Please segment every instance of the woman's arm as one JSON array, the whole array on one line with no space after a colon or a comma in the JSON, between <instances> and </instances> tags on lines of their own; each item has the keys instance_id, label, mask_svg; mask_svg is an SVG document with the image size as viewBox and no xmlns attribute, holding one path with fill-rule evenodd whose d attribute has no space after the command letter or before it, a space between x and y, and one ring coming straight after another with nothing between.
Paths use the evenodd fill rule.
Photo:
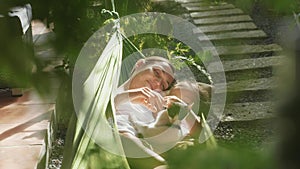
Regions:
<instances>
[{"instance_id":1,"label":"woman's arm","mask_svg":"<svg viewBox=\"0 0 300 169\"><path fill-rule=\"evenodd\" d=\"M144 87L142 88L127 90L123 92L116 95L114 99L115 103L116 107L117 106L126 102L129 100L133 103L135 104L139 104L143 105L151 111L155 113L156 113L163 109L165 105L165 101L163 97L158 92L154 91L147 87Z\"/></svg>"}]
</instances>

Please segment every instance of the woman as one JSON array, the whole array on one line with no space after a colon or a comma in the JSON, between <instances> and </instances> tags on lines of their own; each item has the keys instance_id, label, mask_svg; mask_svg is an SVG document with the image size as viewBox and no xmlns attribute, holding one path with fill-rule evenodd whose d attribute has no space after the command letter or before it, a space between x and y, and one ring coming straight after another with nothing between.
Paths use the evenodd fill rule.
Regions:
<instances>
[{"instance_id":1,"label":"woman","mask_svg":"<svg viewBox=\"0 0 300 169\"><path fill-rule=\"evenodd\" d=\"M114 101L116 112L116 118L118 130L122 137L123 145L126 155L130 157L134 156L137 154L134 150L138 147L142 152L147 154L143 156L153 156L159 163L152 165L154 166L158 164L165 163L165 160L159 155L144 145L142 141L137 137L138 133L132 119L146 123L154 121L157 115L157 113L163 109L166 103L163 98L162 92L167 90L171 87L175 80L174 77L174 68L168 59L156 56L152 56L137 61L132 71L131 78L119 87L116 93Z\"/></svg>"}]
</instances>

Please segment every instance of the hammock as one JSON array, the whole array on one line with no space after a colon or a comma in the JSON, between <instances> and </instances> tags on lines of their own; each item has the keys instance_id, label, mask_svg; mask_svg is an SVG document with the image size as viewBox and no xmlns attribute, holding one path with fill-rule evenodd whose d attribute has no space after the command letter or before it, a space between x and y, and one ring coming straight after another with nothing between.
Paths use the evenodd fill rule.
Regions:
<instances>
[{"instance_id":1,"label":"hammock","mask_svg":"<svg viewBox=\"0 0 300 169\"><path fill-rule=\"evenodd\" d=\"M69 126L68 133L69 133L68 137L73 137L66 144L69 148L65 148L64 161L62 167L67 169L74 168L123 168L128 169L129 167L122 146L120 138L118 134L116 124L114 119L112 122L107 120L107 115L111 115L113 119L115 114L113 97L118 85L128 79L130 69L135 63L135 61L129 60L123 62L123 67L121 72L122 58L123 53L133 53L133 60L137 60L145 57L126 36L119 31L120 24L116 18L114 30L110 37L108 42L92 70L90 72L88 78L84 81L83 86L82 101L77 111L77 124L74 126ZM71 121L76 120L76 117L72 117Z\"/></svg>"}]
</instances>

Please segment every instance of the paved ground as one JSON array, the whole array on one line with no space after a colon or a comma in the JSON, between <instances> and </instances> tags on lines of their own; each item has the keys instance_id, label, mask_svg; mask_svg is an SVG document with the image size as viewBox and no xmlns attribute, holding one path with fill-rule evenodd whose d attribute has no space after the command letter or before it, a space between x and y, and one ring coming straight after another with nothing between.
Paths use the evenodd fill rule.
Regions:
<instances>
[{"instance_id":1,"label":"paved ground","mask_svg":"<svg viewBox=\"0 0 300 169\"><path fill-rule=\"evenodd\" d=\"M31 169L36 168L38 164L47 153L45 151L47 147L49 139L48 138L50 130L51 132L50 120L54 113L55 101L55 91L53 96L47 97L47 100L43 100L33 89L24 89L24 94L20 97L10 97L10 90L2 90L0 94L0 169ZM54 53L50 50L39 50L38 48L42 46L47 36L44 36L51 34L51 31L45 27L43 23L39 21L33 21L32 26L34 38L36 57L51 57ZM49 52L41 52L43 51L51 51Z\"/></svg>"},{"instance_id":2,"label":"paved ground","mask_svg":"<svg viewBox=\"0 0 300 169\"><path fill-rule=\"evenodd\" d=\"M0 98L1 105L0 112L0 169L32 169L36 167L36 166L43 156L45 152L45 141L47 140L46 135L54 108L54 103L41 100L38 96L34 91L26 91L22 97L15 98L6 96Z\"/></svg>"}]
</instances>

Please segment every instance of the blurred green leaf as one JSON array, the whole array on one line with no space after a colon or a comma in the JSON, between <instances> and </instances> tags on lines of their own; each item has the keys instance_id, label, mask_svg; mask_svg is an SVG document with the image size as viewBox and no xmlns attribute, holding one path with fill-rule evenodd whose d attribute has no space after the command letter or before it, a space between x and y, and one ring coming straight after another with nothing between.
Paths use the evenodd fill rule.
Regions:
<instances>
[{"instance_id":1,"label":"blurred green leaf","mask_svg":"<svg viewBox=\"0 0 300 169\"><path fill-rule=\"evenodd\" d=\"M273 161L273 157L271 156L269 152L252 151L248 149L237 149L231 148L233 149L219 147L216 149L208 149L203 145L195 145L197 146L189 147L185 151L179 150L173 150L169 152L168 159L170 169L180 169L184 168L193 169L203 169L201 168L208 169L270 169L275 168Z\"/></svg>"}]
</instances>

